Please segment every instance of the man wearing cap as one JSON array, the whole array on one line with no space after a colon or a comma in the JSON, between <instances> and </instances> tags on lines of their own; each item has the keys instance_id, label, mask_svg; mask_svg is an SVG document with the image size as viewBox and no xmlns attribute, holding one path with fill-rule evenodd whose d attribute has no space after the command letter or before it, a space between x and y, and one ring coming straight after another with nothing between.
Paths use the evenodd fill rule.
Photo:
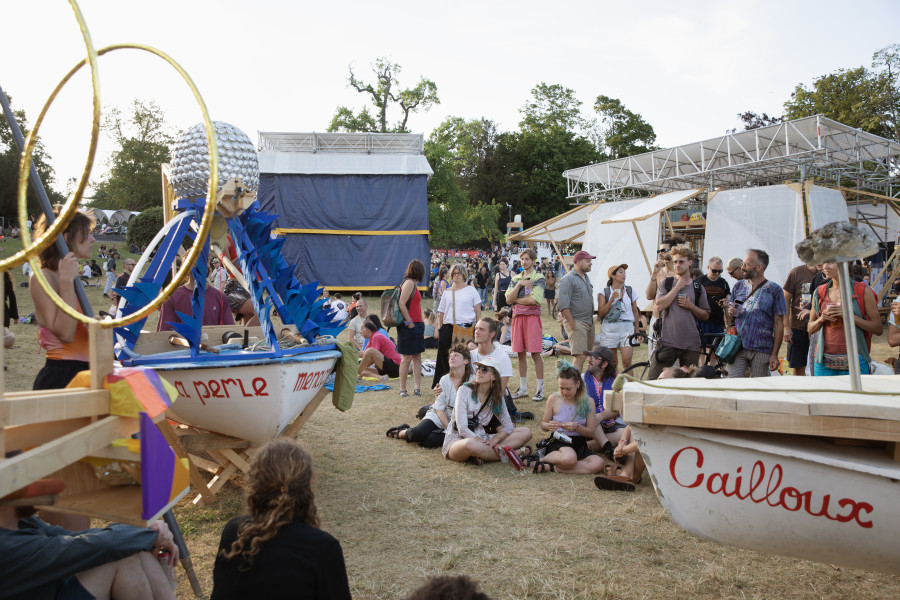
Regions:
<instances>
[{"instance_id":1,"label":"man wearing cap","mask_svg":"<svg viewBox=\"0 0 900 600\"><path fill-rule=\"evenodd\" d=\"M574 366L580 370L585 360L585 353L593 346L595 331L593 318L594 310L593 289L588 274L592 267L592 261L595 257L584 251L577 251L573 259L573 269L561 279L558 285L558 296L557 305L558 309L563 316L563 323L569 336L570 346Z\"/></svg>"},{"instance_id":2,"label":"man wearing cap","mask_svg":"<svg viewBox=\"0 0 900 600\"><path fill-rule=\"evenodd\" d=\"M527 357L530 352L534 363L537 382L537 391L532 400L544 401L542 349L543 335L541 317L541 307L543 302L544 278L535 268L536 254L533 249L527 248L520 253L522 271L513 277L505 295L507 303L513 307L511 331L511 349L518 354L518 366L520 385L514 398L523 398L528 396L527 385Z\"/></svg>"},{"instance_id":3,"label":"man wearing cap","mask_svg":"<svg viewBox=\"0 0 900 600\"><path fill-rule=\"evenodd\" d=\"M615 359L610 349L597 344L592 350L587 352L587 367L582 377L585 383L585 391L594 403L597 415L597 425L594 432L594 436L597 446L588 445L594 450L599 449L610 461L614 461L614 446L619 440L626 425L619 412L605 407L603 395L606 390L611 390L617 374L615 364Z\"/></svg>"}]
</instances>

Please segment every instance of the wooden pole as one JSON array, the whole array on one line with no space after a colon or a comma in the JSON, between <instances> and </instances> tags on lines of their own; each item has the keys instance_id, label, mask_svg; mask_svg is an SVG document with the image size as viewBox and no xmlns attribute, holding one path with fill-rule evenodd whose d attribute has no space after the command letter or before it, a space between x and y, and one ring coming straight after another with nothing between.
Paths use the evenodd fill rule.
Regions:
<instances>
[{"instance_id":1,"label":"wooden pole","mask_svg":"<svg viewBox=\"0 0 900 600\"><path fill-rule=\"evenodd\" d=\"M649 273L652 275L652 268L650 262L648 258L640 235L636 223L636 221L632 221L632 225L634 229L643 257Z\"/></svg>"},{"instance_id":2,"label":"wooden pole","mask_svg":"<svg viewBox=\"0 0 900 600\"><path fill-rule=\"evenodd\" d=\"M563 257L556 243L553 238L550 234L549 229L545 228L548 238L556 251L558 256L559 256L562 264L567 275L569 271L568 265L567 266Z\"/></svg>"}]
</instances>

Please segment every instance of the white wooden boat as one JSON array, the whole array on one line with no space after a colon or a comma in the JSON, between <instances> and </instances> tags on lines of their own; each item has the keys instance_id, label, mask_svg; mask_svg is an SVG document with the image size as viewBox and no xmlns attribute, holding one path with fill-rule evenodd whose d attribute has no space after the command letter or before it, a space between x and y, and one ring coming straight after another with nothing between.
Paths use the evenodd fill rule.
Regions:
<instances>
[{"instance_id":1,"label":"white wooden boat","mask_svg":"<svg viewBox=\"0 0 900 600\"><path fill-rule=\"evenodd\" d=\"M624 388L624 418L631 425L661 502L680 526L702 538L734 546L850 567L900 574L900 382L895 376L862 376L864 393L851 393L851 376L814 378L784 377L711 381L688 379L627 383Z\"/></svg>"},{"instance_id":2,"label":"white wooden boat","mask_svg":"<svg viewBox=\"0 0 900 600\"><path fill-rule=\"evenodd\" d=\"M215 363L177 362L154 365L154 369L175 387L179 396L167 412L169 418L183 424L261 444L276 437L303 411L331 374L341 353L335 350L318 350L310 353L256 361L244 358L223 356Z\"/></svg>"}]
</instances>

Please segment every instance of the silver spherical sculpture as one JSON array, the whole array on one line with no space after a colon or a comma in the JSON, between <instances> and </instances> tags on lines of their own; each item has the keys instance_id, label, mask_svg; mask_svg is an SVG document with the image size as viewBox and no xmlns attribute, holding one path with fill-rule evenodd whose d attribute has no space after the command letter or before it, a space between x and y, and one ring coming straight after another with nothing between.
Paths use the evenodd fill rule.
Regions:
<instances>
[{"instance_id":1,"label":"silver spherical sculpture","mask_svg":"<svg viewBox=\"0 0 900 600\"><path fill-rule=\"evenodd\" d=\"M178 198L200 198L206 196L209 173L209 155L207 141L203 124L198 123L183 133L176 141L172 155L172 175L170 182ZM257 154L253 143L247 135L232 125L219 121L214 121L219 158L218 177L218 186L220 190L228 179L239 178L246 189L255 193L259 184L259 174Z\"/></svg>"}]
</instances>

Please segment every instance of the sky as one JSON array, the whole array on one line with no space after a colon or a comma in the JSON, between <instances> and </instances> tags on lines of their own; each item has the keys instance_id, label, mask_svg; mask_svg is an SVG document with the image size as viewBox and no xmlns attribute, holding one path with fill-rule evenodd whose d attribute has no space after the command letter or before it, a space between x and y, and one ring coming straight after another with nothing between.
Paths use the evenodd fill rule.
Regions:
<instances>
[{"instance_id":1,"label":"sky","mask_svg":"<svg viewBox=\"0 0 900 600\"><path fill-rule=\"evenodd\" d=\"M618 98L655 128L658 146L669 147L718 136L739 125L736 115L747 110L779 116L794 87L841 68L870 67L874 51L899 41L900 1L858 0L854 2L770 0L657 2L559 1L456 1L452 3L398 2L393 0L328 2L207 0L83 0L79 3L95 47L127 42L155 47L175 59L196 83L213 119L233 123L257 143L259 131L325 131L338 105L361 109L366 98L348 87L348 65L364 80L376 58L385 57L402 66L400 84L412 88L422 76L434 80L442 103L409 119L410 130L427 135L448 116L492 119L502 131L515 131L532 88L541 82L573 88L587 116L598 94ZM0 42L0 85L33 124L53 88L66 72L85 56L84 44L68 1L33 0L0 5L6 27ZM158 103L174 133L200 121L200 111L188 87L172 67L150 53L122 49L99 58L101 105L127 110L134 98ZM50 110L40 134L56 172L55 188L65 193L67 180L82 175L90 137L90 83L86 67L67 85ZM103 137L90 180L102 180L113 143Z\"/></svg>"}]
</instances>

